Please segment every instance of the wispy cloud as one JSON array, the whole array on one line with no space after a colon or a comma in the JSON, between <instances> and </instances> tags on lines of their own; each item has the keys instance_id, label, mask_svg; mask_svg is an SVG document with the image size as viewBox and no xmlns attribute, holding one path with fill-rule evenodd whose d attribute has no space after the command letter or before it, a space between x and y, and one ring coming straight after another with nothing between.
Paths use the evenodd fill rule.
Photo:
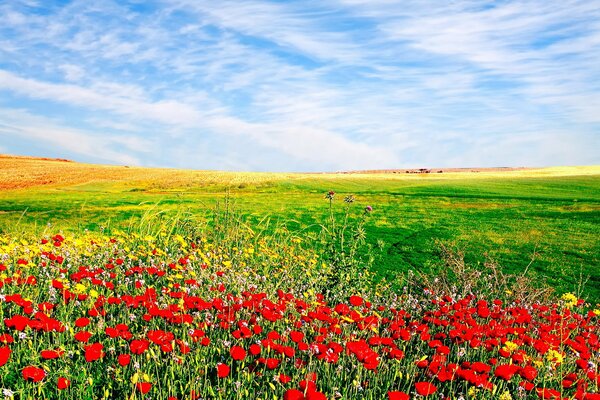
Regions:
<instances>
[{"instance_id":1,"label":"wispy cloud","mask_svg":"<svg viewBox=\"0 0 600 400\"><path fill-rule=\"evenodd\" d=\"M49 119L33 115L24 110L0 108L0 136L4 136L5 140L19 138L19 140L29 144L41 142L55 153L57 149L62 149L76 156L97 161L109 162L123 164L140 164L140 157L131 154L147 153L151 149L152 145L150 141L136 136L123 136L107 135L99 133L93 134L88 131L82 131L67 127Z\"/></svg>"},{"instance_id":2,"label":"wispy cloud","mask_svg":"<svg viewBox=\"0 0 600 400\"><path fill-rule=\"evenodd\" d=\"M90 88L69 84L48 83L32 79L23 78L10 72L0 70L0 88L7 89L15 93L37 99L47 100L99 110L104 110L138 119L146 119L172 125L192 126L200 120L201 114L191 106L174 100L163 100L154 102L144 100L141 92L138 88L116 84L97 84L94 88Z\"/></svg>"},{"instance_id":3,"label":"wispy cloud","mask_svg":"<svg viewBox=\"0 0 600 400\"><path fill-rule=\"evenodd\" d=\"M0 108L20 111L21 118L8 121L11 112L0 114L5 136L9 125L12 137L6 151L21 152L45 122L56 139L44 142L86 158L92 157L85 144L76 149L69 143L77 137L109 154L104 159L183 167L270 170L315 170L462 165L534 165L600 163L600 154L595 152L600 134L600 10L591 2L571 0L559 3L536 0L527 4L515 1L482 3L463 1L430 5L414 1L370 0L302 1L224 0L212 4L188 0L161 0L152 3L74 0L69 3L17 1L0 5ZM108 144L98 147L102 134Z\"/></svg>"}]
</instances>

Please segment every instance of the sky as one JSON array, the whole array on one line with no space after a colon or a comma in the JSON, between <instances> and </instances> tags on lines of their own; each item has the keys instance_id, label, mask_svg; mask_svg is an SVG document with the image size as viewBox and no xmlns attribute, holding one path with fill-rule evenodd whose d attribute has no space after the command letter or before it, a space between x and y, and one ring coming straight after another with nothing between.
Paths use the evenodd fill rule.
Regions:
<instances>
[{"instance_id":1,"label":"sky","mask_svg":"<svg viewBox=\"0 0 600 400\"><path fill-rule=\"evenodd\" d=\"M0 153L66 158L89 163L248 171L328 171L399 168L600 165L600 2L596 0L526 1L301 0L295 1L231 0L73 0L0 0Z\"/></svg>"}]
</instances>

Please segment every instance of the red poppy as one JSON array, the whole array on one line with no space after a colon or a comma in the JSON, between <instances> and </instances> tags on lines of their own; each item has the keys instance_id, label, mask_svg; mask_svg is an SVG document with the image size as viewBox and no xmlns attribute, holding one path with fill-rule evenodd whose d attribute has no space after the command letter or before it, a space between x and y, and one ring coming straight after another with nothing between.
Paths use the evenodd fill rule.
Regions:
<instances>
[{"instance_id":1,"label":"red poppy","mask_svg":"<svg viewBox=\"0 0 600 400\"><path fill-rule=\"evenodd\" d=\"M280 374L278 379L280 383L285 384L289 383L291 381L291 377L287 375L283 374Z\"/></svg>"},{"instance_id":2,"label":"red poppy","mask_svg":"<svg viewBox=\"0 0 600 400\"><path fill-rule=\"evenodd\" d=\"M531 381L535 379L537 377L538 373L537 369L531 366L524 366L519 372L520 376L525 379Z\"/></svg>"},{"instance_id":3,"label":"red poppy","mask_svg":"<svg viewBox=\"0 0 600 400\"><path fill-rule=\"evenodd\" d=\"M488 365L484 363L477 361L478 362L474 362L471 366L471 369L476 372L480 374L488 373L491 370L491 366Z\"/></svg>"},{"instance_id":4,"label":"red poppy","mask_svg":"<svg viewBox=\"0 0 600 400\"><path fill-rule=\"evenodd\" d=\"M130 344L130 349L131 353L136 354L141 354L146 351L149 347L149 341L145 340L132 340Z\"/></svg>"},{"instance_id":5,"label":"red poppy","mask_svg":"<svg viewBox=\"0 0 600 400\"><path fill-rule=\"evenodd\" d=\"M302 341L304 337L304 333L297 331L291 331L289 335L291 340L296 343L300 342Z\"/></svg>"},{"instance_id":6,"label":"red poppy","mask_svg":"<svg viewBox=\"0 0 600 400\"><path fill-rule=\"evenodd\" d=\"M217 366L217 374L218 378L224 378L228 376L230 372L230 367L227 365L222 363L218 363Z\"/></svg>"},{"instance_id":7,"label":"red poppy","mask_svg":"<svg viewBox=\"0 0 600 400\"><path fill-rule=\"evenodd\" d=\"M9 347L3 346L5 347L0 347L0 366L1 366L5 365L8 361L10 357L11 353L11 351Z\"/></svg>"},{"instance_id":8,"label":"red poppy","mask_svg":"<svg viewBox=\"0 0 600 400\"><path fill-rule=\"evenodd\" d=\"M519 384L519 386L523 388L527 391L530 391L534 389L535 387L535 385L533 383L525 381L521 381Z\"/></svg>"},{"instance_id":9,"label":"red poppy","mask_svg":"<svg viewBox=\"0 0 600 400\"><path fill-rule=\"evenodd\" d=\"M131 355L127 354L122 354L118 356L118 363L122 366L126 366L130 363L131 359Z\"/></svg>"},{"instance_id":10,"label":"red poppy","mask_svg":"<svg viewBox=\"0 0 600 400\"><path fill-rule=\"evenodd\" d=\"M409 400L410 398L411 397L407 394L403 392L395 391L390 391L392 392L388 392L388 400Z\"/></svg>"},{"instance_id":11,"label":"red poppy","mask_svg":"<svg viewBox=\"0 0 600 400\"><path fill-rule=\"evenodd\" d=\"M249 351L251 355L256 356L260 354L261 352L261 346L255 343L251 345L250 344Z\"/></svg>"},{"instance_id":12,"label":"red poppy","mask_svg":"<svg viewBox=\"0 0 600 400\"><path fill-rule=\"evenodd\" d=\"M363 298L359 296L350 296L349 301L351 305L356 306L361 306L363 303Z\"/></svg>"},{"instance_id":13,"label":"red poppy","mask_svg":"<svg viewBox=\"0 0 600 400\"><path fill-rule=\"evenodd\" d=\"M560 399L560 392L554 389L546 388L537 388L536 391L539 397L543 399Z\"/></svg>"},{"instance_id":14,"label":"red poppy","mask_svg":"<svg viewBox=\"0 0 600 400\"><path fill-rule=\"evenodd\" d=\"M5 333L4 334L0 334L0 343L7 344L12 343L14 342L14 338L9 334Z\"/></svg>"},{"instance_id":15,"label":"red poppy","mask_svg":"<svg viewBox=\"0 0 600 400\"><path fill-rule=\"evenodd\" d=\"M60 350L42 350L40 353L41 357L44 359L54 359L59 358L63 353L64 355L64 351Z\"/></svg>"},{"instance_id":16,"label":"red poppy","mask_svg":"<svg viewBox=\"0 0 600 400\"><path fill-rule=\"evenodd\" d=\"M41 368L33 366L28 366L24 368L23 367L22 373L23 379L27 381L38 382L42 380L43 380L46 375L46 372Z\"/></svg>"},{"instance_id":17,"label":"red poppy","mask_svg":"<svg viewBox=\"0 0 600 400\"><path fill-rule=\"evenodd\" d=\"M305 400L304 393L296 389L289 389L284 393L283 400Z\"/></svg>"},{"instance_id":18,"label":"red poppy","mask_svg":"<svg viewBox=\"0 0 600 400\"><path fill-rule=\"evenodd\" d=\"M136 388L143 394L145 394L149 392L152 386L152 384L148 382L139 382L136 384Z\"/></svg>"},{"instance_id":19,"label":"red poppy","mask_svg":"<svg viewBox=\"0 0 600 400\"><path fill-rule=\"evenodd\" d=\"M306 400L327 400L327 399L326 395L322 393L317 391L312 391L314 392L308 392L305 397Z\"/></svg>"},{"instance_id":20,"label":"red poppy","mask_svg":"<svg viewBox=\"0 0 600 400\"><path fill-rule=\"evenodd\" d=\"M300 389L306 392L313 392L317 390L316 383L312 380L305 379L300 381L299 384Z\"/></svg>"},{"instance_id":21,"label":"red poppy","mask_svg":"<svg viewBox=\"0 0 600 400\"><path fill-rule=\"evenodd\" d=\"M89 339L90 339L92 335L90 332L86 331L82 331L75 334L74 337L77 341L84 343L87 343Z\"/></svg>"},{"instance_id":22,"label":"red poppy","mask_svg":"<svg viewBox=\"0 0 600 400\"><path fill-rule=\"evenodd\" d=\"M418 394L425 396L431 395L437 391L437 387L431 383L429 382L419 382L415 383L415 388Z\"/></svg>"},{"instance_id":23,"label":"red poppy","mask_svg":"<svg viewBox=\"0 0 600 400\"><path fill-rule=\"evenodd\" d=\"M75 322L75 326L78 327L85 327L90 324L90 319L86 317L80 317L82 318L78 318Z\"/></svg>"},{"instance_id":24,"label":"red poppy","mask_svg":"<svg viewBox=\"0 0 600 400\"><path fill-rule=\"evenodd\" d=\"M246 356L246 352L242 347L238 346L233 346L230 350L230 354L233 359L239 361L243 360Z\"/></svg>"},{"instance_id":25,"label":"red poppy","mask_svg":"<svg viewBox=\"0 0 600 400\"><path fill-rule=\"evenodd\" d=\"M519 371L520 367L516 365L512 364L502 364L497 366L495 372L494 371L495 376L505 380L508 381Z\"/></svg>"},{"instance_id":26,"label":"red poppy","mask_svg":"<svg viewBox=\"0 0 600 400\"><path fill-rule=\"evenodd\" d=\"M106 327L105 330L105 334L111 338L114 338L118 337L120 333L116 328L112 327Z\"/></svg>"},{"instance_id":27,"label":"red poppy","mask_svg":"<svg viewBox=\"0 0 600 400\"><path fill-rule=\"evenodd\" d=\"M97 360L104 356L104 354L103 350L104 346L100 343L95 343L85 347L85 358L87 362L92 362Z\"/></svg>"},{"instance_id":28,"label":"red poppy","mask_svg":"<svg viewBox=\"0 0 600 400\"><path fill-rule=\"evenodd\" d=\"M57 384L57 388L60 390L64 390L68 388L70 386L71 382L71 381L63 377L59 377L58 380Z\"/></svg>"}]
</instances>

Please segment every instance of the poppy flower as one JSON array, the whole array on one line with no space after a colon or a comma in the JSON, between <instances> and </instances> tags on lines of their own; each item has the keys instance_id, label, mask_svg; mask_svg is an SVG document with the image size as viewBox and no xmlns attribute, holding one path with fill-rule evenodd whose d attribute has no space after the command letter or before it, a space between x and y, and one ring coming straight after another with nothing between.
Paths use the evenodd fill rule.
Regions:
<instances>
[{"instance_id":1,"label":"poppy flower","mask_svg":"<svg viewBox=\"0 0 600 400\"><path fill-rule=\"evenodd\" d=\"M5 365L8 361L10 357L11 353L11 351L9 347L3 346L5 347L0 347L0 366L1 366Z\"/></svg>"},{"instance_id":2,"label":"poppy flower","mask_svg":"<svg viewBox=\"0 0 600 400\"><path fill-rule=\"evenodd\" d=\"M41 357L44 359L55 359L60 357L60 356L65 353L61 350L42 350L40 353Z\"/></svg>"},{"instance_id":3,"label":"poppy flower","mask_svg":"<svg viewBox=\"0 0 600 400\"><path fill-rule=\"evenodd\" d=\"M484 363L477 361L478 362L474 362L471 366L471 369L476 372L480 374L488 373L491 370L491 366L488 365Z\"/></svg>"},{"instance_id":4,"label":"poppy flower","mask_svg":"<svg viewBox=\"0 0 600 400\"><path fill-rule=\"evenodd\" d=\"M316 383L312 380L305 379L300 381L299 384L300 389L305 392L313 392L317 390Z\"/></svg>"},{"instance_id":5,"label":"poppy flower","mask_svg":"<svg viewBox=\"0 0 600 400\"><path fill-rule=\"evenodd\" d=\"M306 400L327 400L327 398L325 394L317 391L312 391L314 392L308 392L305 397Z\"/></svg>"},{"instance_id":6,"label":"poppy flower","mask_svg":"<svg viewBox=\"0 0 600 400\"><path fill-rule=\"evenodd\" d=\"M4 334L0 334L0 343L7 344L12 343L14 342L14 338L9 334L5 333Z\"/></svg>"},{"instance_id":7,"label":"poppy flower","mask_svg":"<svg viewBox=\"0 0 600 400\"><path fill-rule=\"evenodd\" d=\"M525 381L521 381L518 385L527 391L530 391L534 389L535 387L535 385L533 383Z\"/></svg>"},{"instance_id":8,"label":"poppy flower","mask_svg":"<svg viewBox=\"0 0 600 400\"><path fill-rule=\"evenodd\" d=\"M538 373L537 369L531 366L524 366L519 372L520 376L525 379L531 381L535 379L537 377Z\"/></svg>"},{"instance_id":9,"label":"poppy flower","mask_svg":"<svg viewBox=\"0 0 600 400\"><path fill-rule=\"evenodd\" d=\"M120 333L116 328L112 327L108 327L106 328L105 329L105 334L111 338L115 338L119 336Z\"/></svg>"},{"instance_id":10,"label":"poppy flower","mask_svg":"<svg viewBox=\"0 0 600 400\"><path fill-rule=\"evenodd\" d=\"M437 387L431 383L429 382L419 382L415 383L415 388L418 394L425 396L431 395L437 391Z\"/></svg>"},{"instance_id":11,"label":"poppy flower","mask_svg":"<svg viewBox=\"0 0 600 400\"><path fill-rule=\"evenodd\" d=\"M63 377L59 377L58 380L57 384L57 388L60 390L64 390L68 388L70 386L71 382L71 381Z\"/></svg>"},{"instance_id":12,"label":"poppy flower","mask_svg":"<svg viewBox=\"0 0 600 400\"><path fill-rule=\"evenodd\" d=\"M218 363L217 366L217 374L218 378L224 378L228 376L230 372L230 367L227 365L222 363Z\"/></svg>"},{"instance_id":13,"label":"poppy flower","mask_svg":"<svg viewBox=\"0 0 600 400\"><path fill-rule=\"evenodd\" d=\"M39 382L44 379L45 375L46 377L46 372L41 368L33 366L28 366L24 368L23 367L22 373L23 379L27 381L35 382Z\"/></svg>"},{"instance_id":14,"label":"poppy flower","mask_svg":"<svg viewBox=\"0 0 600 400\"><path fill-rule=\"evenodd\" d=\"M123 366L123 367L128 365L130 363L131 359L131 355L127 354L122 354L118 356L118 361L119 365Z\"/></svg>"},{"instance_id":15,"label":"poppy flower","mask_svg":"<svg viewBox=\"0 0 600 400\"><path fill-rule=\"evenodd\" d=\"M141 354L146 351L149 347L149 342L146 340L132 340L130 344L130 349L131 353L136 354Z\"/></svg>"},{"instance_id":16,"label":"poppy flower","mask_svg":"<svg viewBox=\"0 0 600 400\"><path fill-rule=\"evenodd\" d=\"M304 393L296 389L289 389L284 393L283 400L305 400Z\"/></svg>"},{"instance_id":17,"label":"poppy flower","mask_svg":"<svg viewBox=\"0 0 600 400\"><path fill-rule=\"evenodd\" d=\"M536 391L539 398L546 399L560 399L560 392L554 389L546 388L537 388Z\"/></svg>"},{"instance_id":18,"label":"poppy flower","mask_svg":"<svg viewBox=\"0 0 600 400\"><path fill-rule=\"evenodd\" d=\"M261 346L255 343L251 345L250 344L249 351L251 355L256 356L260 354L261 352Z\"/></svg>"},{"instance_id":19,"label":"poppy flower","mask_svg":"<svg viewBox=\"0 0 600 400\"><path fill-rule=\"evenodd\" d=\"M85 347L85 358L87 362L92 362L97 360L104 356L104 354L103 350L104 346L100 343L95 343Z\"/></svg>"},{"instance_id":20,"label":"poppy flower","mask_svg":"<svg viewBox=\"0 0 600 400\"><path fill-rule=\"evenodd\" d=\"M136 385L137 390L138 390L143 394L145 394L149 392L152 386L152 384L148 382L138 382Z\"/></svg>"},{"instance_id":21,"label":"poppy flower","mask_svg":"<svg viewBox=\"0 0 600 400\"><path fill-rule=\"evenodd\" d=\"M233 359L237 361L241 361L245 359L246 355L246 352L242 347L238 346L233 346L230 350L230 354Z\"/></svg>"},{"instance_id":22,"label":"poppy flower","mask_svg":"<svg viewBox=\"0 0 600 400\"><path fill-rule=\"evenodd\" d=\"M92 335L90 332L86 331L80 331L74 335L74 338L78 341L83 343L87 343L91 337Z\"/></svg>"},{"instance_id":23,"label":"poppy flower","mask_svg":"<svg viewBox=\"0 0 600 400\"><path fill-rule=\"evenodd\" d=\"M513 364L502 364L497 366L495 372L494 371L495 376L507 381L508 381L519 371L520 367Z\"/></svg>"},{"instance_id":24,"label":"poppy flower","mask_svg":"<svg viewBox=\"0 0 600 400\"><path fill-rule=\"evenodd\" d=\"M388 400L409 400L410 398L411 397L407 394L403 392L395 391L391 391L389 392L388 393Z\"/></svg>"},{"instance_id":25,"label":"poppy flower","mask_svg":"<svg viewBox=\"0 0 600 400\"><path fill-rule=\"evenodd\" d=\"M361 306L363 303L363 299L362 297L353 295L354 296L350 296L349 301L351 305L356 306Z\"/></svg>"},{"instance_id":26,"label":"poppy flower","mask_svg":"<svg viewBox=\"0 0 600 400\"><path fill-rule=\"evenodd\" d=\"M299 331L292 331L288 334L290 338L293 342L298 343L302 341L304 337L304 333L303 333Z\"/></svg>"},{"instance_id":27,"label":"poppy flower","mask_svg":"<svg viewBox=\"0 0 600 400\"><path fill-rule=\"evenodd\" d=\"M78 318L75 322L75 326L80 328L85 327L90 324L90 319L86 317L80 317L82 318Z\"/></svg>"}]
</instances>

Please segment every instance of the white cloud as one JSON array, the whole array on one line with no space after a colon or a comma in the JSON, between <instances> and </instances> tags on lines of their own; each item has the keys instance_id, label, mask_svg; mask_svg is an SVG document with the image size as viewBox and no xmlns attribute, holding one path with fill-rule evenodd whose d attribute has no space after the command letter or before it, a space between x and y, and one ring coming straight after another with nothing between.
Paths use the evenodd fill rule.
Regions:
<instances>
[{"instance_id":1,"label":"white cloud","mask_svg":"<svg viewBox=\"0 0 600 400\"><path fill-rule=\"evenodd\" d=\"M462 164L460 161L524 165L535 160L561 160L561 164L598 159L587 151L600 123L600 50L600 11L590 2L568 0L559 4L537 0L527 4L511 1L491 4L463 1L431 5L418 1L372 0L337 0L329 2L223 1L212 4L188 0L162 0L145 7L149 12L131 10L129 3L76 0L46 13L32 13L15 3L0 5L0 55L5 61L0 72L0 89L8 93L0 106L15 103L33 116L44 116L60 126L80 133L106 131L115 146L123 146L117 139L126 132L129 149L154 141L144 160L154 164L176 159L180 168L196 152L220 165L268 170L270 166L308 170ZM557 143L568 139L562 155ZM524 145L535 157L520 150Z\"/></svg>"},{"instance_id":2,"label":"white cloud","mask_svg":"<svg viewBox=\"0 0 600 400\"><path fill-rule=\"evenodd\" d=\"M65 80L69 81L74 82L80 81L85 75L85 71L82 67L72 64L63 64L57 67L64 72L64 76Z\"/></svg>"},{"instance_id":3,"label":"white cloud","mask_svg":"<svg viewBox=\"0 0 600 400\"><path fill-rule=\"evenodd\" d=\"M110 91L92 89L71 84L63 84L49 83L21 77L8 71L0 70L0 88L6 89L33 98L55 101L76 106L82 106L94 109L105 110L121 115L125 115L137 119L147 119L170 125L192 126L202 119L202 114L189 105L173 100L150 101L139 99L140 91L124 89L118 85L114 85Z\"/></svg>"},{"instance_id":4,"label":"white cloud","mask_svg":"<svg viewBox=\"0 0 600 400\"><path fill-rule=\"evenodd\" d=\"M139 157L132 154L149 151L152 147L151 141L131 136L117 136L88 132L71 128L60 124L55 121L33 115L24 110L0 108L0 135L15 137L30 141L45 143L50 146L61 148L71 152L97 160L103 160L123 164L139 165L141 161Z\"/></svg>"},{"instance_id":5,"label":"white cloud","mask_svg":"<svg viewBox=\"0 0 600 400\"><path fill-rule=\"evenodd\" d=\"M600 75L596 67L600 62L598 52L592 51L600 39L600 24L580 23L594 15L600 18L600 10L587 2L575 1L560 3L539 3L534 6L517 3L503 3L487 9L470 9L467 2L459 9L443 7L428 14L416 12L407 19L405 14L394 18L386 17L381 19L378 25L380 30L393 42L406 41L415 49L446 57L449 64L465 62L468 68L475 69L479 79L492 79L502 75L506 81L521 87L502 91L528 96L531 101L556 106L558 112L572 113L574 118L583 118L590 122L600 122L600 114L589 113L590 101L594 108L599 102L597 81ZM545 46L543 40L559 42ZM556 36L565 36L559 40Z\"/></svg>"},{"instance_id":6,"label":"white cloud","mask_svg":"<svg viewBox=\"0 0 600 400\"><path fill-rule=\"evenodd\" d=\"M188 129L193 128L209 131L222 135L251 137L257 144L282 152L299 160L304 160L310 163L322 163L341 167L346 166L357 168L372 166L378 163L391 165L398 161L393 153L383 147L354 142L331 130L317 128L306 119L285 121L285 117L291 113L279 112L277 120L267 123L250 123L222 113L201 113L192 106L173 100L164 100L153 102L148 102L138 98L139 93L134 90L134 96L127 97L128 91L116 91L117 95L113 96L86 88L70 84L55 84L22 78L14 74L0 70L0 88L8 89L31 97L59 101L75 106L82 106L110 111L118 115L125 115L139 120L143 118ZM64 143L69 142L74 134L66 131L59 138L70 137ZM33 129L24 129L23 133L29 136L33 135ZM112 143L120 143L118 137L112 137ZM131 139L126 143L135 143ZM81 153L86 148L79 148Z\"/></svg>"},{"instance_id":7,"label":"white cloud","mask_svg":"<svg viewBox=\"0 0 600 400\"><path fill-rule=\"evenodd\" d=\"M308 166L312 163L350 168L366 168L376 165L392 165L398 162L394 153L382 147L372 146L362 143L356 143L342 136L326 130L305 126L287 125L283 122L273 124L247 123L238 119L227 117L211 119L210 126L217 131L224 132L234 132L251 138L258 143L264 146L274 148L299 160L306 161Z\"/></svg>"},{"instance_id":8,"label":"white cloud","mask_svg":"<svg viewBox=\"0 0 600 400\"><path fill-rule=\"evenodd\" d=\"M321 21L319 12L306 13L305 10L297 8L289 4L260 1L235 1L225 0L210 4L191 0L167 0L169 6L184 10L193 10L200 14L202 19L206 19L220 27L271 41L284 48L289 48L299 52L306 56L322 60L333 60L343 62L355 62L361 55L356 46L345 33L327 30L326 24Z\"/></svg>"}]
</instances>

